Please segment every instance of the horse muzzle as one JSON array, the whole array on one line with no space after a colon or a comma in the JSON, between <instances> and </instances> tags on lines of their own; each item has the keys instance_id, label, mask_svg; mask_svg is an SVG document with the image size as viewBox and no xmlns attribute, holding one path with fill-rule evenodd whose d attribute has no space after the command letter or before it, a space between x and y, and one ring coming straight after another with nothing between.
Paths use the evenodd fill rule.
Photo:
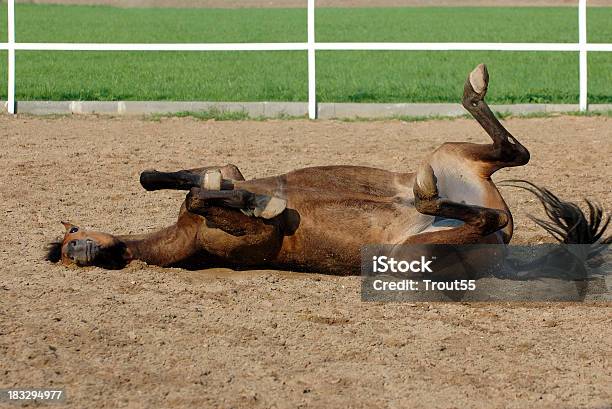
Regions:
<instances>
[{"instance_id":1,"label":"horse muzzle","mask_svg":"<svg viewBox=\"0 0 612 409\"><path fill-rule=\"evenodd\" d=\"M100 246L94 241L90 239L81 239L79 240L73 240L69 242L67 246L66 255L74 262L78 265L84 266L93 264L93 262L98 254L100 250Z\"/></svg>"}]
</instances>

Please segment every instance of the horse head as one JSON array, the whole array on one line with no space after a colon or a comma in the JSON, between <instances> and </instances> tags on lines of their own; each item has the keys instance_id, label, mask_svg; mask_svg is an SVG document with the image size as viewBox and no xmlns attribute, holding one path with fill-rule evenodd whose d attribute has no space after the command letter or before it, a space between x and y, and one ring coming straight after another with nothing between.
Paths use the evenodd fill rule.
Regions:
<instances>
[{"instance_id":1,"label":"horse head","mask_svg":"<svg viewBox=\"0 0 612 409\"><path fill-rule=\"evenodd\" d=\"M127 250L125 244L115 236L105 233L83 229L69 222L62 222L65 228L65 233L62 239L48 244L46 260L54 262L60 262L65 265L90 266L94 265L102 267L115 269L124 267L127 262L125 255Z\"/></svg>"}]
</instances>

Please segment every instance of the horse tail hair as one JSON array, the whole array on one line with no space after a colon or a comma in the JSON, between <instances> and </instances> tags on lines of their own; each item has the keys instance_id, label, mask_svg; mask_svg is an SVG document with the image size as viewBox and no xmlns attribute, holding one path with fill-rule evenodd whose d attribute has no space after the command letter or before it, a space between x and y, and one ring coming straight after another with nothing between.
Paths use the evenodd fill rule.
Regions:
<instances>
[{"instance_id":1,"label":"horse tail hair","mask_svg":"<svg viewBox=\"0 0 612 409\"><path fill-rule=\"evenodd\" d=\"M612 243L612 235L605 238L603 237L610 222L610 216L606 215L602 206L588 199L584 199L588 208L588 217L577 204L561 200L549 190L525 180L504 180L498 185L516 187L529 191L536 196L543 206L548 220L542 219L529 215L530 219L540 226L560 242L566 244L593 244L597 243L606 244Z\"/></svg>"}]
</instances>

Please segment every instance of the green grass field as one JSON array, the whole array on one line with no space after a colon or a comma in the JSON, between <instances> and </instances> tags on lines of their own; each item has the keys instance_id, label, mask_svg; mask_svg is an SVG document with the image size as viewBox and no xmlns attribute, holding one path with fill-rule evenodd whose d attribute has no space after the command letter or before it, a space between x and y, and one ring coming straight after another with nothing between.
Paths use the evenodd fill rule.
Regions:
<instances>
[{"instance_id":1,"label":"green grass field","mask_svg":"<svg viewBox=\"0 0 612 409\"><path fill-rule=\"evenodd\" d=\"M305 52L47 52L18 51L17 56L17 99L22 100L146 100L305 101L307 97L307 61ZM487 62L492 79L490 101L498 103L547 102L576 103L578 98L578 53L476 52L321 52L317 53L317 89L319 102L449 102L459 100L465 75L478 62ZM123 9L104 7L27 5L17 4L17 42L306 42L306 9ZM577 8L455 8L333 9L320 8L315 16L317 41L395 41L562 42L577 42ZM612 102L612 53L589 53L589 102L594 103ZM589 12L589 42L612 42L612 8L591 8ZM2 4L0 12L0 39L6 42L6 4ZM0 54L0 75L6 79L6 51ZM6 81L1 81L0 96L6 99Z\"/></svg>"}]
</instances>

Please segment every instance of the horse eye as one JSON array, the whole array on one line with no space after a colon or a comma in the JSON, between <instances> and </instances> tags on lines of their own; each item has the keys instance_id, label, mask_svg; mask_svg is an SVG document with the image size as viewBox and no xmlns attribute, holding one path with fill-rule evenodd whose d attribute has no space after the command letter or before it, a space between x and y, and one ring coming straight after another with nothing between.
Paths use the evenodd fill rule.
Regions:
<instances>
[{"instance_id":1,"label":"horse eye","mask_svg":"<svg viewBox=\"0 0 612 409\"><path fill-rule=\"evenodd\" d=\"M78 227L72 227L69 231L70 234L78 232L79 228L78 230Z\"/></svg>"}]
</instances>

